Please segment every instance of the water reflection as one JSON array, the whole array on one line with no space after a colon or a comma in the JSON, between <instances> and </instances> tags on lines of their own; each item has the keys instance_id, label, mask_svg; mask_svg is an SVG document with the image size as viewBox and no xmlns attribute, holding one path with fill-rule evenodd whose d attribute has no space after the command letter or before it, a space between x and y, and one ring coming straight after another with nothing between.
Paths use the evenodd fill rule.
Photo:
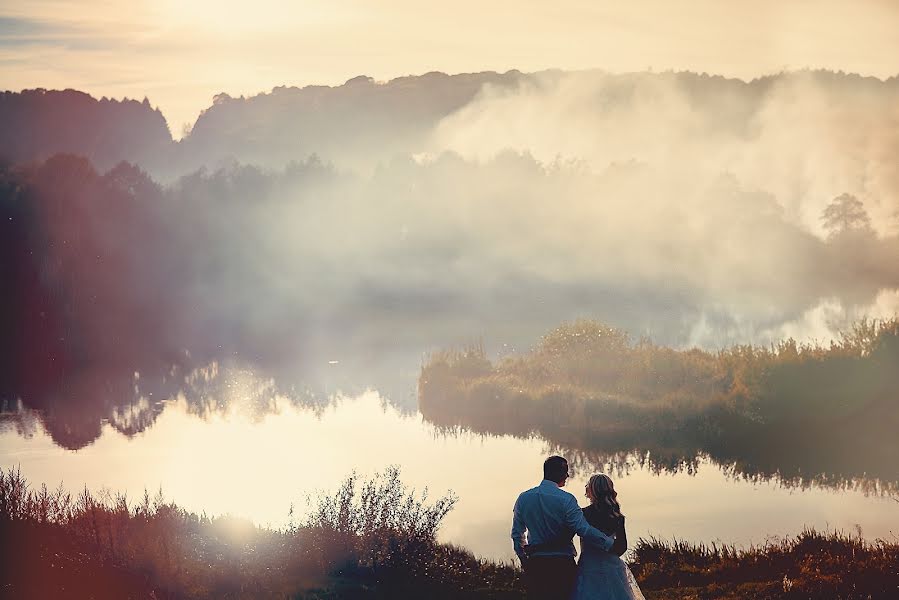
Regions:
<instances>
[{"instance_id":1,"label":"water reflection","mask_svg":"<svg viewBox=\"0 0 899 600\"><path fill-rule=\"evenodd\" d=\"M775 481L783 486L802 489L812 486L859 490L869 493L899 494L899 464L896 460L897 440L874 436L869 440L855 428L849 427L835 435L830 431L825 439L811 421L805 431L768 428L724 439L697 436L688 427L660 432L649 426L642 431L598 432L566 425L564 421L535 424L529 416L481 405L465 414L457 413L449 396L439 403L423 406L421 410L426 420L449 435L464 431L472 431L484 435L509 435L525 439L536 436L548 441L550 447L588 469L598 469L625 474L635 467L656 474L694 474L703 461L711 461L732 478L748 481Z\"/></svg>"},{"instance_id":2,"label":"water reflection","mask_svg":"<svg viewBox=\"0 0 899 600\"><path fill-rule=\"evenodd\" d=\"M166 496L188 509L209 514L230 514L277 527L287 525L292 502L300 515L308 508L306 498L316 490L333 490L351 470L368 476L391 464L400 465L404 482L420 491L426 487L438 495L451 488L461 497L457 507L447 518L441 539L466 546L481 555L499 559L511 558L509 534L511 506L517 493L539 481L541 460L555 449L536 437L486 436L464 431L451 434L430 425L420 416L396 411L375 391L352 397L336 394L328 405L311 407L273 391L268 380L223 376L221 366L216 379L227 382L215 389L230 402L204 404L201 412L182 394L164 401L152 427L130 437L108 421L102 424L99 438L74 453L59 447L34 413L26 409L0 433L0 454L3 468L19 465L30 481L64 485L75 492L83 486L127 492L130 497L139 497L145 488L164 490ZM899 504L887 495L868 494L858 489L836 490L811 483L797 490L780 481L742 478L702 456L678 470L657 470L645 454L623 453L615 457L613 474L635 538L652 535L707 542L716 540L744 544L762 542L770 536L796 534L805 526L854 530L857 525L868 538L895 536ZM589 455L566 451L577 472L567 488L581 498L584 483L593 470L606 468ZM30 437L21 437L18 427L31 423ZM255 396L268 399L256 405Z\"/></svg>"},{"instance_id":3,"label":"water reflection","mask_svg":"<svg viewBox=\"0 0 899 600\"><path fill-rule=\"evenodd\" d=\"M637 472L646 472L658 476L666 474L696 476L702 465L714 465L727 480L757 485L768 483L787 489L807 490L816 489L829 489L836 492L847 491L882 497L899 497L899 482L866 477L849 478L821 473L813 477L787 476L778 471L771 473L748 472L744 465L738 462L723 463L700 451L691 456L678 456L674 455L658 456L649 451L622 451L611 453L593 452L549 444L550 452L567 456L573 469L579 473L605 472L616 477L625 477Z\"/></svg>"},{"instance_id":4,"label":"water reflection","mask_svg":"<svg viewBox=\"0 0 899 600\"><path fill-rule=\"evenodd\" d=\"M405 355L378 363L343 360L320 360L310 366L267 369L230 360L190 367L185 363L127 373L95 370L70 373L56 389L27 399L3 399L0 420L6 430L28 439L43 430L55 444L69 450L80 450L98 441L106 426L130 439L154 427L171 404L198 420L209 421L227 413L255 424L289 406L321 418L337 397L356 396L368 389L378 389L380 401L405 415L418 415L410 401L418 373L407 366L416 362ZM773 481L782 486L801 489L821 487L875 494L899 494L899 464L894 460L875 460L854 440L835 440L827 452L807 452L795 442L788 446L751 440L736 440L728 446L705 447L686 436L676 439L670 436L620 437L549 428L541 431L539 440L548 439L547 450L568 456L574 467L584 472L602 470L624 477L636 471L655 474L695 475L702 463L712 462L729 478L754 483ZM425 411L424 416L434 435L467 440L472 435L490 437L510 435L527 441L534 438L529 423L518 423L513 415L487 415L478 420L461 420L448 411Z\"/></svg>"},{"instance_id":5,"label":"water reflection","mask_svg":"<svg viewBox=\"0 0 899 600\"><path fill-rule=\"evenodd\" d=\"M255 422L276 409L279 403L288 403L309 408L320 413L330 401L327 393L293 385L283 388L276 385L274 377L261 375L259 370L238 364L214 361L200 367L188 368L183 365L173 365L165 369L128 373L95 369L70 373L54 390L27 399L4 400L0 420L13 426L24 435L32 435L38 420L56 444L71 451L81 449L96 441L101 435L105 423L128 439L152 427L170 402L180 402L188 413L204 419L235 409Z\"/></svg>"}]
</instances>

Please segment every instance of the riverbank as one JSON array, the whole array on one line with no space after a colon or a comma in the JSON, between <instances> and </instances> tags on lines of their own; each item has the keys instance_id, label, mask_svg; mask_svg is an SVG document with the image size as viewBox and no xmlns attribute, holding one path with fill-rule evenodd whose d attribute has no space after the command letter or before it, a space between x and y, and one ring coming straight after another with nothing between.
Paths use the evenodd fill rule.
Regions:
<instances>
[{"instance_id":1,"label":"riverbank","mask_svg":"<svg viewBox=\"0 0 899 600\"><path fill-rule=\"evenodd\" d=\"M797 536L769 542L761 546L743 549L725 545L694 544L656 540L641 540L634 549L632 570L649 600L716 599L738 600L759 599L893 599L899 591L899 543L882 541L872 543L844 534L807 531Z\"/></svg>"},{"instance_id":2,"label":"riverbank","mask_svg":"<svg viewBox=\"0 0 899 600\"><path fill-rule=\"evenodd\" d=\"M599 463L622 451L633 451L659 460L660 468L689 462L702 453L739 474L838 485L863 478L894 492L899 488L899 441L895 435L899 425L899 320L881 322L862 321L831 345L800 344L791 338L769 347L736 346L716 352L697 349L680 350L657 345L647 339L632 340L627 333L591 320L565 324L545 335L530 352L491 362L481 346L437 352L423 364L419 381L419 405L424 418L440 427L469 429L484 433L524 436L535 434L565 449L583 453Z\"/></svg>"},{"instance_id":3,"label":"riverbank","mask_svg":"<svg viewBox=\"0 0 899 600\"><path fill-rule=\"evenodd\" d=\"M334 494L320 497L310 517L281 531L261 528L232 517L213 518L184 511L158 494L132 503L126 497L82 492L75 497L61 490L33 489L17 470L0 472L0 539L3 545L2 596L21 598L70 597L120 598L297 598L312 599L365 598L510 599L523 597L520 571L516 566L482 560L463 549L435 542L437 530L456 500L451 493L430 502L406 490L394 468L364 483L351 476ZM631 566L649 600L700 598L843 598L847 599L892 598L899 586L899 543L868 542L856 537L812 532L750 549L640 539L629 554Z\"/></svg>"},{"instance_id":4,"label":"riverbank","mask_svg":"<svg viewBox=\"0 0 899 600\"><path fill-rule=\"evenodd\" d=\"M3 597L30 598L69 597L118 598L416 598L425 594L433 598L505 597L505 592L518 589L518 572L508 566L478 560L468 551L436 543L437 528L456 501L451 493L431 501L406 489L395 467L363 483L351 475L333 495L319 496L307 517L279 530L258 527L243 519L193 514L166 500L160 493L132 501L123 495L94 494L85 489L75 496L60 489L32 488L18 470L0 471L0 537L4 559L0 564Z\"/></svg>"}]
</instances>

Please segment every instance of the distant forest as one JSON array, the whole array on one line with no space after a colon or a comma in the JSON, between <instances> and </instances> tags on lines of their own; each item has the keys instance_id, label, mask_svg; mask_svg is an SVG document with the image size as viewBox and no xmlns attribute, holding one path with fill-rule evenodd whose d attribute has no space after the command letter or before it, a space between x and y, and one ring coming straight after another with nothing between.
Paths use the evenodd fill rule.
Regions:
<instances>
[{"instance_id":1,"label":"distant forest","mask_svg":"<svg viewBox=\"0 0 899 600\"><path fill-rule=\"evenodd\" d=\"M586 99L588 109L614 117L626 107L646 101L664 103L672 91L690 106L695 134L750 139L758 134L757 120L772 96L784 90L792 94L796 85L812 85L825 93L834 102L853 106L871 95L888 103L899 95L899 76L883 81L876 78L825 71L788 72L746 81L705 74L682 72L610 74L601 71L521 73L515 70L500 74L492 72L451 75L437 72L396 78L382 84L362 75L337 86L276 87L271 91L246 98L220 93L179 141L173 140L171 123L147 100L96 99L80 91L40 89L0 93L0 160L15 163L44 160L59 152L85 156L103 172L123 160L141 165L155 177L168 181L202 167L215 168L234 162L279 168L314 154L342 168L371 168L394 157L422 151L438 123L475 100L497 93L544 92L573 80L597 87Z\"/></svg>"}]
</instances>

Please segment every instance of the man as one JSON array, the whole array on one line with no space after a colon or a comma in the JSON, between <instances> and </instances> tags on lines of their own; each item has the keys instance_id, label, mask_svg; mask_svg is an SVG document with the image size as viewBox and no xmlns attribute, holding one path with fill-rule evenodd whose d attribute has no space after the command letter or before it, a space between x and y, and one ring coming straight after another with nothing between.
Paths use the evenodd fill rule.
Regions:
<instances>
[{"instance_id":1,"label":"man","mask_svg":"<svg viewBox=\"0 0 899 600\"><path fill-rule=\"evenodd\" d=\"M513 522L511 534L514 551L521 561L525 574L525 580L529 599L552 600L569 600L577 573L575 559L576 551L572 540L575 533L581 537L581 541L608 551L615 539L588 524L574 496L562 489L569 476L568 461L560 456L551 456L543 463L544 477L539 485L520 494L513 508Z\"/></svg>"}]
</instances>

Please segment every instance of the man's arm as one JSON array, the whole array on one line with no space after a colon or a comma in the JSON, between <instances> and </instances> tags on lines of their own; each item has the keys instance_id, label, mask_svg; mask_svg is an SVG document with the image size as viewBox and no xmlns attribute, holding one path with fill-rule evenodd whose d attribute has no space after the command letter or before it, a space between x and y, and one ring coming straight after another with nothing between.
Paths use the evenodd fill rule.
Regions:
<instances>
[{"instance_id":1,"label":"man's arm","mask_svg":"<svg viewBox=\"0 0 899 600\"><path fill-rule=\"evenodd\" d=\"M527 528L520 512L519 507L520 496L513 508L513 520L511 534L513 542L513 548L516 554L522 562L527 559L523 547L526 543L526 532Z\"/></svg>"},{"instance_id":2,"label":"man's arm","mask_svg":"<svg viewBox=\"0 0 899 600\"><path fill-rule=\"evenodd\" d=\"M607 552L612 546L614 542L614 535L610 537L599 530L591 526L586 520L580 507L579 507L575 498L572 495L566 505L565 517L567 525L572 529L581 537L582 541L598 547Z\"/></svg>"}]
</instances>

